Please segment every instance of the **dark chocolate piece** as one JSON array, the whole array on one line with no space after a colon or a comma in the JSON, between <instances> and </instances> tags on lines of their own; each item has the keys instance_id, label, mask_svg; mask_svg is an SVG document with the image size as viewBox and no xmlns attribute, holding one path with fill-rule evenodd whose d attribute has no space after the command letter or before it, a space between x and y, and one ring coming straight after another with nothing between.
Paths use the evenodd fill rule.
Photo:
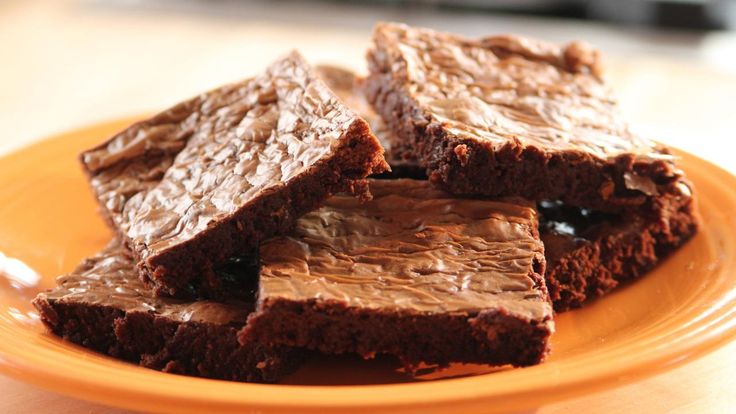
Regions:
<instances>
[{"instance_id":1,"label":"dark chocolate piece","mask_svg":"<svg viewBox=\"0 0 736 414\"><path fill-rule=\"evenodd\" d=\"M525 366L542 362L548 350L548 338L554 329L552 309L543 280L544 265L543 246L538 236L536 211L533 206L494 201L456 199L433 187L427 181L403 180L372 180L370 184L373 200L362 204L352 197L336 196L326 201L325 207L301 217L292 235L270 239L262 244L260 282L257 306L240 337L246 343L255 339L270 345L281 344L318 350L327 353L357 353L367 358L379 353L395 355L410 369L421 363L443 365L454 362Z\"/></svg>"},{"instance_id":2,"label":"dark chocolate piece","mask_svg":"<svg viewBox=\"0 0 736 414\"><path fill-rule=\"evenodd\" d=\"M570 205L605 211L618 211L636 208L661 195L679 194L678 181L682 173L675 166L673 157L665 147L634 134L622 117L608 87L601 79L598 51L576 41L563 47L517 36L497 36L474 39L399 24L381 23L374 28L374 45L368 55L370 74L367 80L367 97L397 137L392 150L402 159L415 160L427 170L430 181L455 194L494 196L520 196L533 200L556 199Z\"/></svg>"},{"instance_id":3,"label":"dark chocolate piece","mask_svg":"<svg viewBox=\"0 0 736 414\"><path fill-rule=\"evenodd\" d=\"M93 188L110 222L136 256L142 279L159 295L219 297L226 290L214 270L232 256L252 251L262 239L288 231L299 216L318 207L324 199L337 192L364 189L362 178L386 169L382 148L365 121L344 105L322 82L297 52L272 64L264 74L238 84L229 85L201 95L152 118L134 125L81 156Z\"/></svg>"},{"instance_id":4,"label":"dark chocolate piece","mask_svg":"<svg viewBox=\"0 0 736 414\"><path fill-rule=\"evenodd\" d=\"M34 302L45 325L54 333L74 343L111 356L133 362L149 368L173 373L239 381L272 382L295 369L301 359L300 352L283 346L270 347L255 343L239 344L235 334L242 327L253 308L253 302L230 301L223 303L204 301L187 302L175 299L154 297L138 278L134 260L128 251L118 242L113 242L97 255L86 260L73 272L58 279L58 287L38 295ZM226 266L231 273L256 272L257 265L245 263L231 263Z\"/></svg>"}]
</instances>

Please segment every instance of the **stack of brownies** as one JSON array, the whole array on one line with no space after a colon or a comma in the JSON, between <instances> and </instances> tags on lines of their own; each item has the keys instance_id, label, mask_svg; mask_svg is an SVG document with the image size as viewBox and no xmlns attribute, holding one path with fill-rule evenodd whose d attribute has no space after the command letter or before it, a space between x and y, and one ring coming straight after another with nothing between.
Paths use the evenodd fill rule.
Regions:
<instances>
[{"instance_id":1,"label":"stack of brownies","mask_svg":"<svg viewBox=\"0 0 736 414\"><path fill-rule=\"evenodd\" d=\"M258 76L205 93L130 127L80 157L103 215L116 235L106 248L57 281L58 287L34 299L43 321L55 334L88 348L163 371L220 379L272 382L295 369L311 350L331 354L356 353L366 358L383 353L397 357L410 372L420 365L444 366L452 362L526 366L544 361L554 329L554 313L577 307L642 274L692 236L697 229L691 188L668 149L631 132L602 78L598 52L579 42L558 46L513 35L475 39L385 22L374 27L374 45L368 52L369 75L364 79L336 67L311 68L296 51L277 61Z\"/></svg>"}]
</instances>

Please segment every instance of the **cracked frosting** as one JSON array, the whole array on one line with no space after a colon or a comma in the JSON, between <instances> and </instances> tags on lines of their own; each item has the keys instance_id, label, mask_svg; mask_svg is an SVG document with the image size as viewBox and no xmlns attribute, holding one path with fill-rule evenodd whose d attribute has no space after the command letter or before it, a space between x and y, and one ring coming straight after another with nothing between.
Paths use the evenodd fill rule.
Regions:
<instances>
[{"instance_id":1,"label":"cracked frosting","mask_svg":"<svg viewBox=\"0 0 736 414\"><path fill-rule=\"evenodd\" d=\"M616 102L602 77L598 51L579 41L560 46L513 35L494 36L477 39L469 39L428 29L414 28L402 24L380 23L374 29L374 47L369 53L372 72L391 73L394 81L422 110L427 121L441 126L447 133L462 139L477 140L497 148L512 142L538 147L544 151L581 151L603 160L608 160L622 154L634 154L645 159L672 159L661 146L632 132L620 113Z\"/></svg>"},{"instance_id":2,"label":"cracked frosting","mask_svg":"<svg viewBox=\"0 0 736 414\"><path fill-rule=\"evenodd\" d=\"M125 223L123 211L127 202L135 196L139 197L153 188L159 183L179 152L183 149L198 127L202 119L213 116L217 110L237 100L241 90L252 81L247 80L241 83L227 85L210 91L175 106L147 120L135 124L120 133L104 144L82 154L82 161L90 176L90 183L98 199L105 208L111 219L118 228L122 228Z\"/></svg>"},{"instance_id":3,"label":"cracked frosting","mask_svg":"<svg viewBox=\"0 0 736 414\"><path fill-rule=\"evenodd\" d=\"M292 235L271 239L263 243L260 250L261 262L259 301L274 299L336 301L352 306L375 309L401 310L425 313L456 312L475 312L491 309L504 309L514 315L534 320L550 317L552 312L540 272L543 272L543 246L538 237L536 210L529 204L514 204L503 202L452 198L425 181L400 179L396 180L371 180L372 201L362 203L352 197L336 196L328 200L323 208L303 216Z\"/></svg>"},{"instance_id":4,"label":"cracked frosting","mask_svg":"<svg viewBox=\"0 0 736 414\"><path fill-rule=\"evenodd\" d=\"M127 312L141 312L150 313L179 322L200 322L220 325L233 324L242 326L253 309L253 304L239 301L217 302L203 300L194 302L155 297L149 288L148 290L139 279L135 266L135 261L119 241L114 240L106 248L96 255L87 259L71 273L58 277L56 289L40 294L52 302L81 303L99 306L112 307Z\"/></svg>"},{"instance_id":5,"label":"cracked frosting","mask_svg":"<svg viewBox=\"0 0 736 414\"><path fill-rule=\"evenodd\" d=\"M237 84L229 85L204 94L118 134L105 144L83 154L82 159L90 173L93 187L115 224L141 255L142 260L187 241L244 207L260 196L277 190L329 157L338 149L350 144L348 136L364 121L339 101L312 72L297 51L270 66L264 74Z\"/></svg>"}]
</instances>

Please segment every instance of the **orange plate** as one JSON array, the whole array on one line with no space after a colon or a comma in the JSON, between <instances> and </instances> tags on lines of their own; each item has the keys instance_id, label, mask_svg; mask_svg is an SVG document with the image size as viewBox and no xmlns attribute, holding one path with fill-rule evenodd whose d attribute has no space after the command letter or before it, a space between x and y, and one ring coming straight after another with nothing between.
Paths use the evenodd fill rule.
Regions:
<instances>
[{"instance_id":1,"label":"orange plate","mask_svg":"<svg viewBox=\"0 0 736 414\"><path fill-rule=\"evenodd\" d=\"M559 316L550 361L537 367L493 371L480 366L456 366L409 381L387 360L367 362L346 358L314 360L280 385L247 384L209 380L159 373L88 352L45 333L29 301L39 289L53 287L55 275L69 271L84 257L101 248L111 236L95 212L95 205L76 161L76 154L126 126L133 120L120 120L65 134L0 159L0 251L8 257L0 262L6 274L0 281L0 371L40 386L88 400L138 410L185 413L202 411L241 412L246 408L264 412L311 411L423 411L498 411L523 409L629 382L672 368L709 351L731 339L736 332L736 179L721 169L691 155L682 153L682 165L696 185L703 217L702 232L649 275L582 309Z\"/></svg>"}]
</instances>

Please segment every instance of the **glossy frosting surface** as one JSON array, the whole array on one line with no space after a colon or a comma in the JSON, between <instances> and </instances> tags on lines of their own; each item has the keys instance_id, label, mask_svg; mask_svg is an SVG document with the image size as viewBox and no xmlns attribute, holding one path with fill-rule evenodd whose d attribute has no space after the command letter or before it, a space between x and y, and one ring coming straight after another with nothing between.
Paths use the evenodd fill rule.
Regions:
<instances>
[{"instance_id":1,"label":"glossy frosting surface","mask_svg":"<svg viewBox=\"0 0 736 414\"><path fill-rule=\"evenodd\" d=\"M537 235L537 216L533 206L489 201L452 198L423 180L372 180L370 184L373 200L362 204L352 197L338 196L329 199L324 207L301 218L292 236L271 239L261 245L261 273L259 299L282 298L298 301L312 299L324 301L334 300L352 306L421 312L469 312L502 308L523 318L536 319L548 317L552 312L543 283L533 269L534 261L543 261L543 247Z\"/></svg>"},{"instance_id":2,"label":"glossy frosting surface","mask_svg":"<svg viewBox=\"0 0 736 414\"><path fill-rule=\"evenodd\" d=\"M52 302L82 303L116 308L126 312L152 312L159 316L180 322L202 322L222 325L231 323L244 324L253 307L251 303L236 301L224 303L209 301L183 301L174 299L154 297L150 289L146 289L138 277L134 260L118 241L113 241L102 251L96 255L87 259L71 273L57 278L57 287L49 292L39 294Z\"/></svg>"},{"instance_id":3,"label":"glossy frosting surface","mask_svg":"<svg viewBox=\"0 0 736 414\"><path fill-rule=\"evenodd\" d=\"M220 88L183 103L148 121L137 124L114 137L106 145L83 154L83 161L93 175L92 184L117 225L135 246L145 246L143 258L184 242L243 207L263 193L277 189L311 168L319 161L328 158L335 148L346 143L346 133L357 122L363 122L354 112L340 103L338 99L313 73L301 56L295 52L270 66L265 73L250 80Z\"/></svg>"},{"instance_id":4,"label":"glossy frosting surface","mask_svg":"<svg viewBox=\"0 0 736 414\"><path fill-rule=\"evenodd\" d=\"M478 140L497 147L513 142L536 146L546 151L559 150L582 151L605 160L627 152L650 158L670 158L655 143L632 133L622 116L608 87L602 79L598 51L578 41L561 46L512 35L496 36L474 39L399 24L379 23L374 30L374 48L371 52L372 69L390 73L399 87L425 114L427 121L438 124L451 135L461 138Z\"/></svg>"}]
</instances>

